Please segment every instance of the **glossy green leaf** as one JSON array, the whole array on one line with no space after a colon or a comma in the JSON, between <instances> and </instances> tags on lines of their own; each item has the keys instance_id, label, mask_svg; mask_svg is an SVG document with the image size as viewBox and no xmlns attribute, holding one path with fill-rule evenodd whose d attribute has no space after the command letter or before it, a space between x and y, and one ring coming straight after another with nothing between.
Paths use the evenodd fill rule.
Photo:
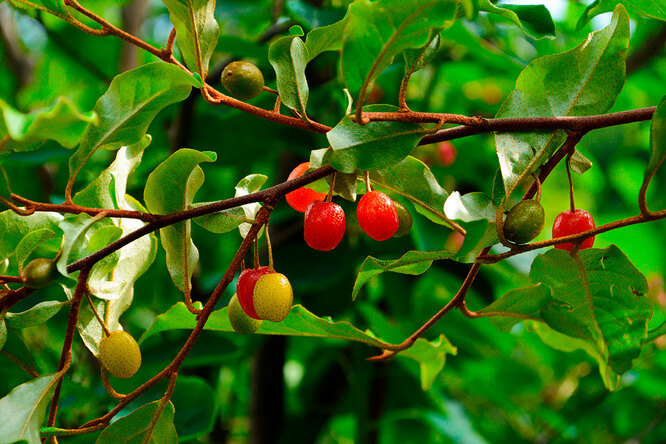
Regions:
<instances>
[{"instance_id":1,"label":"glossy green leaf","mask_svg":"<svg viewBox=\"0 0 666 444\"><path fill-rule=\"evenodd\" d=\"M538 58L525 68L516 81L516 87L505 101L496 117L501 118L543 116L578 116L604 113L612 106L624 83L626 65L624 58L627 49L629 36L629 22L626 10L619 5L609 26L600 31L593 32L585 42L573 49L564 53ZM563 130L551 132L496 133L495 140L505 189L508 195L526 175L533 172L552 155L566 137Z\"/></svg>"},{"instance_id":2,"label":"glossy green leaf","mask_svg":"<svg viewBox=\"0 0 666 444\"><path fill-rule=\"evenodd\" d=\"M88 125L97 123L97 117L94 111L83 113L77 110L75 105L68 98L60 97L50 106L30 113L23 113L15 109L4 101L0 99L0 139L8 138L0 147L0 154L15 151L30 151L38 148L47 140L53 140L67 148L72 148L78 144Z\"/></svg>"},{"instance_id":3,"label":"glossy green leaf","mask_svg":"<svg viewBox=\"0 0 666 444\"><path fill-rule=\"evenodd\" d=\"M259 174L252 174L247 176L237 183L235 190L235 197L244 196L260 190L262 185L267 181L267 176ZM254 220L257 213L261 206L259 203L245 204L241 207L245 213L245 217L249 220ZM241 236L244 238L251 228L251 223L243 223L238 226Z\"/></svg>"},{"instance_id":4,"label":"glossy green leaf","mask_svg":"<svg viewBox=\"0 0 666 444\"><path fill-rule=\"evenodd\" d=\"M242 207L236 207L214 213L209 214L192 219L197 224L209 231L215 233L224 233L229 232L237 228L242 223L247 222L247 218ZM199 207L209 204L210 203L196 203L189 206L192 208Z\"/></svg>"},{"instance_id":5,"label":"glossy green leaf","mask_svg":"<svg viewBox=\"0 0 666 444\"><path fill-rule=\"evenodd\" d=\"M151 63L121 74L114 78L106 93L98 100L94 110L99 117L99 125L89 125L82 138L79 148L69 160L70 180L77 176L83 165L100 148L113 149L138 143L144 136L149 125L159 111L171 104L185 99L189 94L193 86L198 86L195 79L174 65L161 62Z\"/></svg>"},{"instance_id":6,"label":"glossy green leaf","mask_svg":"<svg viewBox=\"0 0 666 444\"><path fill-rule=\"evenodd\" d=\"M170 214L186 210L192 202L195 194L204 182L204 176L203 171L198 165L203 162L212 162L216 160L216 154L212 152L203 152L184 148L177 151L157 167L148 177L144 192L144 198L149 211L156 214ZM191 239L191 222L188 220L160 229L160 238L166 253L167 267L174 283L182 292L189 292L191 277L199 257L197 249Z\"/></svg>"},{"instance_id":7,"label":"glossy green leaf","mask_svg":"<svg viewBox=\"0 0 666 444\"><path fill-rule=\"evenodd\" d=\"M44 418L46 410L53 395L55 385L59 378L57 374L50 374L35 379L20 385L12 390L9 394L0 400L0 442L6 443L23 442L30 444L40 444L39 427Z\"/></svg>"},{"instance_id":8,"label":"glossy green leaf","mask_svg":"<svg viewBox=\"0 0 666 444\"><path fill-rule=\"evenodd\" d=\"M35 8L55 15L65 20L71 20L71 16L65 4L65 0L10 0L11 3L20 8Z\"/></svg>"},{"instance_id":9,"label":"glossy green leaf","mask_svg":"<svg viewBox=\"0 0 666 444\"><path fill-rule=\"evenodd\" d=\"M653 116L651 124L650 143L650 158L645 173L645 178L646 180L655 173L656 170L660 168L666 159L666 97L663 97Z\"/></svg>"},{"instance_id":10,"label":"glossy green leaf","mask_svg":"<svg viewBox=\"0 0 666 444\"><path fill-rule=\"evenodd\" d=\"M57 235L54 231L48 228L42 228L28 233L20 242L16 249L16 260L20 268L30 255L39 245Z\"/></svg>"},{"instance_id":11,"label":"glossy green leaf","mask_svg":"<svg viewBox=\"0 0 666 444\"><path fill-rule=\"evenodd\" d=\"M498 243L497 231L495 222L496 218L496 209L490 197L484 193L469 193L461 196L459 192L452 192L444 205L444 211L448 218L460 224L466 231L465 238L461 247L454 257L455 260L466 262L474 262L477 256L482 249Z\"/></svg>"},{"instance_id":12,"label":"glossy green leaf","mask_svg":"<svg viewBox=\"0 0 666 444\"><path fill-rule=\"evenodd\" d=\"M388 271L396 273L412 275L420 275L429 269L433 261L440 260L449 259L454 253L446 251L434 251L430 252L414 251L409 251L398 259L390 260L382 260L370 256L366 258L361 267L355 281L352 293L352 300L355 300L360 290L369 280L378 275Z\"/></svg>"},{"instance_id":13,"label":"glossy green leaf","mask_svg":"<svg viewBox=\"0 0 666 444\"><path fill-rule=\"evenodd\" d=\"M277 88L281 102L291 109L299 113L301 117L306 117L306 106L309 94L309 89L305 73L305 69L309 60L307 48L299 36L287 36L277 40L270 46L268 56L271 64L276 72L277 81Z\"/></svg>"},{"instance_id":14,"label":"glossy green leaf","mask_svg":"<svg viewBox=\"0 0 666 444\"><path fill-rule=\"evenodd\" d=\"M137 409L128 415L119 419L104 429L95 442L97 444L118 444L141 443L145 442L146 436L148 434L151 422L158 409L161 399L147 404ZM174 405L169 401L165 406L158 419L147 442L153 444L174 444L178 442L178 438L174 424Z\"/></svg>"},{"instance_id":15,"label":"glossy green leaf","mask_svg":"<svg viewBox=\"0 0 666 444\"><path fill-rule=\"evenodd\" d=\"M347 86L355 97L363 85L369 85L385 68L391 64L394 57L406 49L422 47L428 40L431 29L437 29L449 26L453 21L455 15L457 2L444 0L380 0L372 2L364 0L354 2L350 7L343 34L342 67Z\"/></svg>"},{"instance_id":16,"label":"glossy green leaf","mask_svg":"<svg viewBox=\"0 0 666 444\"><path fill-rule=\"evenodd\" d=\"M371 122L363 126L357 124L348 117L346 117L326 134L333 151L329 159L331 165L336 169L345 173L353 173L356 169L367 170L376 170L391 167L408 156L425 134L424 128L420 124L401 122ZM385 105L373 105L364 107L364 111L371 112L394 112L399 109L393 106Z\"/></svg>"},{"instance_id":17,"label":"glossy green leaf","mask_svg":"<svg viewBox=\"0 0 666 444\"><path fill-rule=\"evenodd\" d=\"M631 13L642 15L666 21L666 4L661 0L596 0L588 5L584 12L582 13L577 25L578 29L581 28L594 17L603 13L613 11L619 3L621 4Z\"/></svg>"},{"instance_id":18,"label":"glossy green leaf","mask_svg":"<svg viewBox=\"0 0 666 444\"><path fill-rule=\"evenodd\" d=\"M371 172L370 177L372 182L387 190L403 196L412 202L418 212L437 224L449 225L449 221L443 211L444 204L448 196L446 190L441 187L427 165L412 156L407 157L391 167Z\"/></svg>"},{"instance_id":19,"label":"glossy green leaf","mask_svg":"<svg viewBox=\"0 0 666 444\"><path fill-rule=\"evenodd\" d=\"M29 216L20 216L9 210L0 213L0 233L2 233L2 242L0 242L0 259L7 258L14 254L16 249L23 239L30 233L45 228L58 233L63 233L58 227L58 223L63 220L63 216L57 213L47 212L37 212Z\"/></svg>"},{"instance_id":20,"label":"glossy green leaf","mask_svg":"<svg viewBox=\"0 0 666 444\"><path fill-rule=\"evenodd\" d=\"M502 4L498 7L488 0L479 0L479 4L480 10L500 15L516 24L526 35L537 39L545 37L555 37L555 25L548 9L543 5L524 5Z\"/></svg>"},{"instance_id":21,"label":"glossy green leaf","mask_svg":"<svg viewBox=\"0 0 666 444\"><path fill-rule=\"evenodd\" d=\"M348 19L349 15L346 15L344 19L327 26L316 28L312 30L307 34L305 42L308 55L308 62L323 52L339 50L342 49L343 35Z\"/></svg>"},{"instance_id":22,"label":"glossy green leaf","mask_svg":"<svg viewBox=\"0 0 666 444\"><path fill-rule=\"evenodd\" d=\"M594 351L592 357L603 357L610 369L617 374L622 374L631 368L633 360L638 357L641 347L647 336L647 324L652 315L652 307L646 296L648 288L646 279L617 247L612 245L606 249L589 249L580 251L584 274L579 269L575 261L565 250L553 249L537 257L532 264L530 279L534 285L530 287L511 291L481 311L505 330L522 319L540 320L561 334L587 342L586 350L591 347Z\"/></svg>"},{"instance_id":23,"label":"glossy green leaf","mask_svg":"<svg viewBox=\"0 0 666 444\"><path fill-rule=\"evenodd\" d=\"M426 44L420 48L416 49L409 49L404 51L403 54L406 63L405 70L406 74L411 74L421 69L433 59L439 50L441 42L440 33L439 35L440 29L433 29Z\"/></svg>"},{"instance_id":24,"label":"glossy green leaf","mask_svg":"<svg viewBox=\"0 0 666 444\"><path fill-rule=\"evenodd\" d=\"M42 324L54 316L65 305L69 304L69 302L55 301L43 301L27 310L19 313L14 313L8 312L5 318L7 325L14 328L26 328Z\"/></svg>"},{"instance_id":25,"label":"glossy green leaf","mask_svg":"<svg viewBox=\"0 0 666 444\"><path fill-rule=\"evenodd\" d=\"M4 314L0 314L0 350L2 350L7 340L8 334L7 328L5 320L5 316Z\"/></svg>"},{"instance_id":26,"label":"glossy green leaf","mask_svg":"<svg viewBox=\"0 0 666 444\"><path fill-rule=\"evenodd\" d=\"M344 321L335 322L328 318L319 318L300 305L295 305L285 320L279 323L264 321L255 334L280 335L339 339L364 343L373 347L382 348L389 345L376 337L370 332L363 332L348 322ZM428 380L432 380L435 371L444 361L445 354L455 354L457 351L442 334L436 341L431 342L420 337L411 348L403 351L398 355L418 361L427 373ZM183 302L179 302L165 313L157 317L150 328L141 336L140 343L149 337L164 331L179 329L191 330L196 324L196 316L189 312ZM226 307L212 313L205 326L205 330L233 332Z\"/></svg>"},{"instance_id":27,"label":"glossy green leaf","mask_svg":"<svg viewBox=\"0 0 666 444\"><path fill-rule=\"evenodd\" d=\"M210 59L215 49L219 35L219 27L214 15L216 0L163 0L168 9L170 19L176 30L177 42L187 66L191 71L199 73L204 79L207 75ZM201 69L198 67L201 62Z\"/></svg>"},{"instance_id":28,"label":"glossy green leaf","mask_svg":"<svg viewBox=\"0 0 666 444\"><path fill-rule=\"evenodd\" d=\"M5 170L0 163L0 198L2 198L9 202L12 202L11 189L10 190L9 180ZM5 206L4 202L0 201L0 206Z\"/></svg>"},{"instance_id":29,"label":"glossy green leaf","mask_svg":"<svg viewBox=\"0 0 666 444\"><path fill-rule=\"evenodd\" d=\"M175 390L172 396L171 401L174 405L176 411L178 412L174 419L174 423L180 441L187 441L209 433L213 428L216 417L216 404L215 395L209 383L200 377L184 376L179 375Z\"/></svg>"}]
</instances>

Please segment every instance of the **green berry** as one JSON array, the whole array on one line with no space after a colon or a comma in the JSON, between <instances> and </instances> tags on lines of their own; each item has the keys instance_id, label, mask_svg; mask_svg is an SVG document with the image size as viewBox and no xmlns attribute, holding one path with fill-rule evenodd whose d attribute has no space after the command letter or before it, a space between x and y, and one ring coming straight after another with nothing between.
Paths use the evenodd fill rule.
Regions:
<instances>
[{"instance_id":1,"label":"green berry","mask_svg":"<svg viewBox=\"0 0 666 444\"><path fill-rule=\"evenodd\" d=\"M392 237L400 237L408 234L411 229L413 224L413 220L411 215L408 209L401 203L397 201L393 201L395 207L398 215L398 228L397 232Z\"/></svg>"},{"instance_id":2,"label":"green berry","mask_svg":"<svg viewBox=\"0 0 666 444\"><path fill-rule=\"evenodd\" d=\"M513 243L520 244L526 243L537 237L544 227L545 213L541 204L534 200L523 200L514 206L508 213L504 225L504 233L506 238Z\"/></svg>"},{"instance_id":3,"label":"green berry","mask_svg":"<svg viewBox=\"0 0 666 444\"><path fill-rule=\"evenodd\" d=\"M241 305L236 294L234 294L230 301L227 309L229 320L233 329L238 333L243 334L252 334L260 327L263 321L255 319L246 314Z\"/></svg>"},{"instance_id":4,"label":"green berry","mask_svg":"<svg viewBox=\"0 0 666 444\"><path fill-rule=\"evenodd\" d=\"M223 71L221 77L221 81L223 85L232 96L240 100L248 100L254 98L261 92L264 86L264 79L262 73L254 64L243 61L235 61L227 65Z\"/></svg>"},{"instance_id":5,"label":"green berry","mask_svg":"<svg viewBox=\"0 0 666 444\"><path fill-rule=\"evenodd\" d=\"M23 269L21 275L22 282L26 287L35 289L44 287L48 285L56 278L58 274L55 262L46 258L36 258L28 263Z\"/></svg>"},{"instance_id":6,"label":"green berry","mask_svg":"<svg viewBox=\"0 0 666 444\"><path fill-rule=\"evenodd\" d=\"M107 371L116 377L122 379L127 379L133 376L140 368L142 359L140 349L134 338L128 333L118 329L102 339L99 345L99 358L101 363Z\"/></svg>"},{"instance_id":7,"label":"green berry","mask_svg":"<svg viewBox=\"0 0 666 444\"><path fill-rule=\"evenodd\" d=\"M262 319L279 322L285 319L289 313L293 302L293 291L289 281L286 276L280 273L270 273L262 276L258 279L254 290L253 297L254 307L258 316Z\"/></svg>"}]
</instances>

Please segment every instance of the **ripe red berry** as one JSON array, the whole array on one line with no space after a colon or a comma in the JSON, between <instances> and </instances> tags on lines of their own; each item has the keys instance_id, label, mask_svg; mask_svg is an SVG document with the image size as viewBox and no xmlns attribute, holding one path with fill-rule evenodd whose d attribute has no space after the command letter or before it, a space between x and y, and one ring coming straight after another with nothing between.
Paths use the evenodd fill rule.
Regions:
<instances>
[{"instance_id":1,"label":"ripe red berry","mask_svg":"<svg viewBox=\"0 0 666 444\"><path fill-rule=\"evenodd\" d=\"M437 154L439 163L443 166L447 167L453 165L456 159L457 155L457 150L453 144L449 141L440 142L437 146Z\"/></svg>"},{"instance_id":2,"label":"ripe red berry","mask_svg":"<svg viewBox=\"0 0 666 444\"><path fill-rule=\"evenodd\" d=\"M569 211L564 211L557 216L554 223L552 231L553 238L561 237L580 233L594 228L595 224L593 218L587 211L581 209L577 209L573 212ZM592 247L594 242L594 236L584 240L580 246L580 250ZM564 249L570 251L574 248L574 243L563 243L555 245L555 248Z\"/></svg>"},{"instance_id":3,"label":"ripe red berry","mask_svg":"<svg viewBox=\"0 0 666 444\"><path fill-rule=\"evenodd\" d=\"M260 319L255 310L253 300L253 294L257 280L262 276L271 272L268 266L263 266L258 268L249 268L242 271L238 278L236 290L238 299L241 306L247 315L255 319Z\"/></svg>"},{"instance_id":4,"label":"ripe red berry","mask_svg":"<svg viewBox=\"0 0 666 444\"><path fill-rule=\"evenodd\" d=\"M346 218L343 209L337 204L330 202L323 202L315 201L310 204L305 213L304 226L304 236L306 244L316 250L325 251L329 251L335 248L340 242L344 235L346 227Z\"/></svg>"},{"instance_id":5,"label":"ripe red berry","mask_svg":"<svg viewBox=\"0 0 666 444\"><path fill-rule=\"evenodd\" d=\"M319 193L310 188L302 187L286 194L286 199L289 205L297 211L301 212L305 212L310 204L315 201L324 201L327 195L326 193ZM310 168L310 162L304 162L296 167L288 176L288 180L291 180L302 175L306 171Z\"/></svg>"},{"instance_id":6,"label":"ripe red berry","mask_svg":"<svg viewBox=\"0 0 666 444\"><path fill-rule=\"evenodd\" d=\"M363 231L374 240L382 241L391 238L397 231L399 227L399 221L397 211L391 199L385 194L379 191L371 191L362 196L357 206L357 216L359 224Z\"/></svg>"}]
</instances>

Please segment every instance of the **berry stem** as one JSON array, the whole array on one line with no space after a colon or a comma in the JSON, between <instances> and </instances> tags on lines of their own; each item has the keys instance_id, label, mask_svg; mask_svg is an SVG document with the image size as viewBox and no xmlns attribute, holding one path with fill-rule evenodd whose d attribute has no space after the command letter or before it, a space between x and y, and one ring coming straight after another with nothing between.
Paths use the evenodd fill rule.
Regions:
<instances>
[{"instance_id":1,"label":"berry stem","mask_svg":"<svg viewBox=\"0 0 666 444\"><path fill-rule=\"evenodd\" d=\"M272 250L272 246L269 233L269 224L267 220L265 227L265 232L267 244L268 253L269 267L270 272L274 272L274 266Z\"/></svg>"},{"instance_id":2,"label":"berry stem","mask_svg":"<svg viewBox=\"0 0 666 444\"><path fill-rule=\"evenodd\" d=\"M104 366L100 363L102 381L105 389L109 395L116 399L122 400L126 395L118 392L113 388L109 380L108 376L108 372Z\"/></svg>"},{"instance_id":3,"label":"berry stem","mask_svg":"<svg viewBox=\"0 0 666 444\"><path fill-rule=\"evenodd\" d=\"M365 176L366 192L368 193L372 191L371 183L369 173L370 172L366 170L365 172Z\"/></svg>"},{"instance_id":4,"label":"berry stem","mask_svg":"<svg viewBox=\"0 0 666 444\"><path fill-rule=\"evenodd\" d=\"M535 200L538 202L540 202L541 197L541 193L542 189L541 186L541 182L538 176L539 175L534 175L536 189L536 193Z\"/></svg>"},{"instance_id":5,"label":"berry stem","mask_svg":"<svg viewBox=\"0 0 666 444\"><path fill-rule=\"evenodd\" d=\"M569 183L570 205L571 213L575 213L575 209L574 194L573 185L571 173L570 162L573 155L574 150L571 150L567 156L565 164L566 166L567 175Z\"/></svg>"},{"instance_id":6,"label":"berry stem","mask_svg":"<svg viewBox=\"0 0 666 444\"><path fill-rule=\"evenodd\" d=\"M259 252L258 241L258 235L254 240L253 262L254 269L258 269L260 266Z\"/></svg>"},{"instance_id":7,"label":"berry stem","mask_svg":"<svg viewBox=\"0 0 666 444\"><path fill-rule=\"evenodd\" d=\"M101 317L97 311L89 294L87 292L86 295L89 304L93 313L102 327L104 331L105 336L109 336L112 334L111 333L106 324Z\"/></svg>"},{"instance_id":8,"label":"berry stem","mask_svg":"<svg viewBox=\"0 0 666 444\"><path fill-rule=\"evenodd\" d=\"M326 198L326 202L330 203L332 200L332 198L335 186L336 181L336 177L337 173L333 173L330 188Z\"/></svg>"}]
</instances>

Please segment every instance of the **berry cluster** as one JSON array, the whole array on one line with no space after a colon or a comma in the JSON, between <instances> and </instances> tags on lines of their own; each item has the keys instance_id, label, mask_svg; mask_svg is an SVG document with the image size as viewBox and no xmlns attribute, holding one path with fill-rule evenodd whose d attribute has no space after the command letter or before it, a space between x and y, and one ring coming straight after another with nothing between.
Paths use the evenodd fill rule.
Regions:
<instances>
[{"instance_id":1,"label":"berry cluster","mask_svg":"<svg viewBox=\"0 0 666 444\"><path fill-rule=\"evenodd\" d=\"M300 212L304 212L304 238L307 245L316 250L323 251L330 251L338 245L344 236L346 228L346 219L344 211L341 206L330 201L325 193L319 193L311 189L303 187L287 194L286 199L290 206ZM386 194L376 190L371 190L362 196L358 203L356 213L360 227L372 239L380 241L407 234L411 228L412 220L408 210L402 204L393 201ZM291 173L288 179L293 179L303 174L310 166L308 161L297 166Z\"/></svg>"},{"instance_id":2,"label":"berry cluster","mask_svg":"<svg viewBox=\"0 0 666 444\"><path fill-rule=\"evenodd\" d=\"M255 332L261 325L264 319L274 322L282 322L290 312L293 301L293 292L290 282L284 274L278 273L267 266L260 266L256 268L246 269L241 272L237 282L237 292L231 299L228 310L229 319L233 329L237 332L243 334L249 334Z\"/></svg>"}]
</instances>

